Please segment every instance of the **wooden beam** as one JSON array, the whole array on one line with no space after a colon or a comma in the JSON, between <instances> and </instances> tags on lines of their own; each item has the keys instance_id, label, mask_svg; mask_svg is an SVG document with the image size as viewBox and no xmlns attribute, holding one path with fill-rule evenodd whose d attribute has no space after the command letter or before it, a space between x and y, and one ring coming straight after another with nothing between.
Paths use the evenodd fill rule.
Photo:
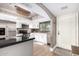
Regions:
<instances>
[{"instance_id":1,"label":"wooden beam","mask_svg":"<svg viewBox=\"0 0 79 59\"><path fill-rule=\"evenodd\" d=\"M29 16L31 14L30 11L28 11L18 6L15 6L16 8L17 13L22 16Z\"/></svg>"}]
</instances>

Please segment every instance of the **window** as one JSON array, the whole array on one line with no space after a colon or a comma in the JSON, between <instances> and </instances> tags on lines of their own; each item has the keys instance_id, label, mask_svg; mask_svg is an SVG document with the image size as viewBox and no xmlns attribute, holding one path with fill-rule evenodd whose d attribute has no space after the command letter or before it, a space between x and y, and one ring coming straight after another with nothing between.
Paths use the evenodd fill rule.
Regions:
<instances>
[{"instance_id":1,"label":"window","mask_svg":"<svg viewBox=\"0 0 79 59\"><path fill-rule=\"evenodd\" d=\"M45 32L46 32L50 31L50 21L45 21L47 22L40 22L39 26L40 30L40 31Z\"/></svg>"}]
</instances>

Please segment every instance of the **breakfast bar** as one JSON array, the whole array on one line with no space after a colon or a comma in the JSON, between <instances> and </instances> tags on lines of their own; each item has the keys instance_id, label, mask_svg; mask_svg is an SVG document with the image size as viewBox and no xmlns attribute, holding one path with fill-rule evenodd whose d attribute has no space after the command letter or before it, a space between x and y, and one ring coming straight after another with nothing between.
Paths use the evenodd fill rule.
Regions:
<instances>
[{"instance_id":1,"label":"breakfast bar","mask_svg":"<svg viewBox=\"0 0 79 59\"><path fill-rule=\"evenodd\" d=\"M2 40L0 40L0 56L32 56L33 44L33 40L36 38L30 38L20 41L16 41L16 39ZM4 43L3 44L3 42L4 42Z\"/></svg>"}]
</instances>

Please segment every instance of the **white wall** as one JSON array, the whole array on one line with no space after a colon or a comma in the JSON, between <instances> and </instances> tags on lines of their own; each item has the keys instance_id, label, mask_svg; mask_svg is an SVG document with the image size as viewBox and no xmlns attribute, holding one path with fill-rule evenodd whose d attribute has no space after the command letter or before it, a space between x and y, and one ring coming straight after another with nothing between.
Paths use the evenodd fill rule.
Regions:
<instances>
[{"instance_id":1,"label":"white wall","mask_svg":"<svg viewBox=\"0 0 79 59\"><path fill-rule=\"evenodd\" d=\"M66 15L59 16L57 17L57 46L59 46L60 47L61 46L62 48L69 49L71 50L71 45L75 45L75 46L78 46L78 12L72 13L71 14L66 14ZM59 26L60 24L62 24L64 27L62 28L62 26ZM61 30L59 31L59 28L62 28ZM58 32L60 32L60 34L58 35ZM65 31L62 30L63 28ZM60 32L60 31L62 31L63 33ZM63 34L63 36L60 35ZM72 25L71 27L70 25ZM64 33L64 32L66 32ZM67 36L69 36L67 37ZM61 22L61 23L60 22ZM67 27L66 26L67 26ZM61 38L60 37L61 37ZM62 39L62 40L61 40ZM64 40L65 39L65 40Z\"/></svg>"},{"instance_id":2,"label":"white wall","mask_svg":"<svg viewBox=\"0 0 79 59\"><path fill-rule=\"evenodd\" d=\"M0 19L2 20L6 20L16 22L17 20L16 21L17 17L15 16L13 16L9 14L3 13L0 12Z\"/></svg>"},{"instance_id":3,"label":"white wall","mask_svg":"<svg viewBox=\"0 0 79 59\"><path fill-rule=\"evenodd\" d=\"M29 19L17 16L15 16L13 15L0 12L0 19L2 20L6 20L18 23L20 23L16 25L18 26L20 24L25 23L23 24L28 24L28 26L31 22L31 20L29 20Z\"/></svg>"},{"instance_id":4,"label":"white wall","mask_svg":"<svg viewBox=\"0 0 79 59\"><path fill-rule=\"evenodd\" d=\"M32 20L30 20L26 18L20 17L18 17L16 18L17 22L29 25L31 21Z\"/></svg>"},{"instance_id":5,"label":"white wall","mask_svg":"<svg viewBox=\"0 0 79 59\"><path fill-rule=\"evenodd\" d=\"M24 24L28 24L28 26L31 22L32 21L26 18L15 16L13 15L0 12L0 19L2 20L6 20L14 22L21 24L23 23ZM18 24L17 25L18 27Z\"/></svg>"}]
</instances>

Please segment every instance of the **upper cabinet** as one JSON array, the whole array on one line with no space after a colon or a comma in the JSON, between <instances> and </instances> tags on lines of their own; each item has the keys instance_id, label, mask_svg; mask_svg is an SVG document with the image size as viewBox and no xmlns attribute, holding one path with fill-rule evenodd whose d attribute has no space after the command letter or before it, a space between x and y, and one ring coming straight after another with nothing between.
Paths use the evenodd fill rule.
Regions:
<instances>
[{"instance_id":1,"label":"upper cabinet","mask_svg":"<svg viewBox=\"0 0 79 59\"><path fill-rule=\"evenodd\" d=\"M47 22L41 22L39 23L39 27L41 32L49 32L50 30L50 21L45 21Z\"/></svg>"},{"instance_id":2,"label":"upper cabinet","mask_svg":"<svg viewBox=\"0 0 79 59\"><path fill-rule=\"evenodd\" d=\"M29 26L29 28L38 29L39 29L39 23L37 22L32 22Z\"/></svg>"},{"instance_id":3,"label":"upper cabinet","mask_svg":"<svg viewBox=\"0 0 79 59\"><path fill-rule=\"evenodd\" d=\"M16 28L22 28L22 24L18 22L16 24Z\"/></svg>"}]
</instances>

